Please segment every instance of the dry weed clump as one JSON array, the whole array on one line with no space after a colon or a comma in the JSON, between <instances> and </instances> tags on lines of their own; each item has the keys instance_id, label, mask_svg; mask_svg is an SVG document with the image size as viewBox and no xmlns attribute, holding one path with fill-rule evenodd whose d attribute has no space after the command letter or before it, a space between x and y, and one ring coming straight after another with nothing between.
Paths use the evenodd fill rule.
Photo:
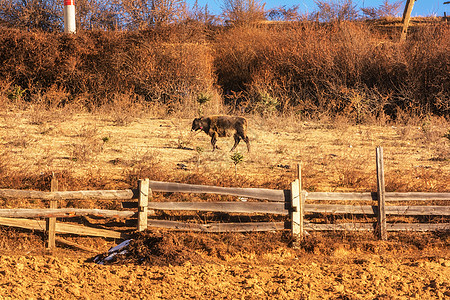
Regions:
<instances>
[{"instance_id":1,"label":"dry weed clump","mask_svg":"<svg viewBox=\"0 0 450 300\"><path fill-rule=\"evenodd\" d=\"M78 142L72 144L71 159L76 162L81 163L85 163L95 159L96 156L103 150L103 146L107 141L106 139L102 138L98 128L94 125L88 124L83 124L76 134Z\"/></svg>"}]
</instances>

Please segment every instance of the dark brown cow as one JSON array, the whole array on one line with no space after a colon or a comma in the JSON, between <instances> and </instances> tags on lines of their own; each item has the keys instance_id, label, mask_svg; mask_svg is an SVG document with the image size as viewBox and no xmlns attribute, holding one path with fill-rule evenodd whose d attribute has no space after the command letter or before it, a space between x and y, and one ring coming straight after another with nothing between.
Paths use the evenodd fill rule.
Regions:
<instances>
[{"instance_id":1,"label":"dark brown cow","mask_svg":"<svg viewBox=\"0 0 450 300\"><path fill-rule=\"evenodd\" d=\"M216 145L217 137L228 137L233 135L235 141L234 145L230 151L232 151L236 148L239 143L241 139L245 141L247 145L248 153L250 150L250 146L249 139L247 135L247 121L244 117L230 116L211 116L205 117L195 118L192 124L192 131L202 130L211 137L211 143L213 147L213 151L218 148Z\"/></svg>"}]
</instances>

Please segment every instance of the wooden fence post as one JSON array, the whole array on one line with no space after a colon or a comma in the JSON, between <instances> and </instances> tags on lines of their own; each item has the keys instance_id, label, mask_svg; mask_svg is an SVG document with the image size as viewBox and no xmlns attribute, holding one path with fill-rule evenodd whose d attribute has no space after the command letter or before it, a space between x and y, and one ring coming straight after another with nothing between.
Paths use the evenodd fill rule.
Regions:
<instances>
[{"instance_id":1,"label":"wooden fence post","mask_svg":"<svg viewBox=\"0 0 450 300\"><path fill-rule=\"evenodd\" d=\"M137 230L139 231L143 231L147 229L148 225L148 204L149 194L151 191L149 187L149 180L148 178L144 180L140 179L138 183L139 196L138 199L138 219Z\"/></svg>"},{"instance_id":2,"label":"wooden fence post","mask_svg":"<svg viewBox=\"0 0 450 300\"><path fill-rule=\"evenodd\" d=\"M302 192L301 175L301 166L299 163L297 166L297 173L298 177L295 181L291 183L291 218L292 226L291 224L292 233L293 237L298 240L302 240L304 231L303 225L304 207L304 196Z\"/></svg>"},{"instance_id":3,"label":"wooden fence post","mask_svg":"<svg viewBox=\"0 0 450 300\"><path fill-rule=\"evenodd\" d=\"M56 226L56 220L55 216L50 218L46 219L46 229L48 237L47 244L47 249L52 250L50 249L54 249L56 245L55 241L56 237L55 238ZM58 191L58 181L54 173L52 173L51 188L51 192L55 192ZM58 207L57 200L50 200L49 207L51 209L55 209Z\"/></svg>"},{"instance_id":4,"label":"wooden fence post","mask_svg":"<svg viewBox=\"0 0 450 300\"><path fill-rule=\"evenodd\" d=\"M387 240L386 212L385 207L385 187L384 172L383 151L383 147L377 147L376 152L376 159L377 181L377 195L378 201L377 222L378 220L377 228L377 232L379 240Z\"/></svg>"},{"instance_id":5,"label":"wooden fence post","mask_svg":"<svg viewBox=\"0 0 450 300\"><path fill-rule=\"evenodd\" d=\"M300 222L299 220L300 228L300 238L303 238L304 234L304 210L306 197L306 193L303 191L302 186L302 174L301 172L302 168L302 164L300 163L298 164L297 165L297 178L299 181L300 204L299 208Z\"/></svg>"}]
</instances>

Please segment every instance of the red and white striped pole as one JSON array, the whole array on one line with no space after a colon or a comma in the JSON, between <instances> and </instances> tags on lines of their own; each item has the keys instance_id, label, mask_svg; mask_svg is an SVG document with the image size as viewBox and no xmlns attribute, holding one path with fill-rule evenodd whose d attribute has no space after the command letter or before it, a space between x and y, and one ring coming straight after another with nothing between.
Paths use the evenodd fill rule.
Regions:
<instances>
[{"instance_id":1,"label":"red and white striped pole","mask_svg":"<svg viewBox=\"0 0 450 300\"><path fill-rule=\"evenodd\" d=\"M76 33L75 11L75 9L74 0L64 0L64 32L67 33Z\"/></svg>"}]
</instances>

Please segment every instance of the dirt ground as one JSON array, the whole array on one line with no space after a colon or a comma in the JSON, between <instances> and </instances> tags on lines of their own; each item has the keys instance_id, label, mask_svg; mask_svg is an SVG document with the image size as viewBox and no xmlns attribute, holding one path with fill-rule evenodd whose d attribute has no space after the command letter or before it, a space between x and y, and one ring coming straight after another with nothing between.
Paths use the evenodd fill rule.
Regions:
<instances>
[{"instance_id":1,"label":"dirt ground","mask_svg":"<svg viewBox=\"0 0 450 300\"><path fill-rule=\"evenodd\" d=\"M444 136L450 132L449 123L442 120L426 121L418 125L349 125L344 122L299 122L292 118L283 123L278 119L252 117L249 133L253 152L246 153L244 144L238 147L245 159L235 168L228 151L233 142L232 138L218 140L222 150L212 152L208 137L202 133L194 135L189 132L191 120L176 118L124 117L111 115L52 113L31 110L22 112L4 111L0 114L0 156L1 188L48 188L46 180L38 181L54 171L61 180L61 190L101 188L108 189L130 188L137 178L147 176L154 180L195 181L196 177L213 184L286 188L295 177L295 164L303 162L304 189L315 191L372 191L375 187L375 147L384 147L387 190L450 192L450 139ZM391 233L387 242L376 241L370 233L363 237L342 234L325 236L313 233L297 248L291 247L289 241L272 233L225 235L178 234L164 233L171 241L161 240L160 251L147 253L159 245L150 239L139 239L132 252L135 259L128 257L109 265L99 265L92 262L93 257L122 241L97 238L64 237L97 251L87 252L61 247L52 252L46 252L41 234L1 227L0 238L0 299L205 299L443 299L450 298L450 238L448 234L408 233L398 236ZM1 202L3 208L39 206L41 202Z\"/></svg>"},{"instance_id":2,"label":"dirt ground","mask_svg":"<svg viewBox=\"0 0 450 300\"><path fill-rule=\"evenodd\" d=\"M358 246L340 242L318 245L314 251L309 251L278 245L254 252L245 250L224 251L219 255L207 253L204 246L191 251L185 260L176 259L177 264L155 264L150 260L138 264L124 261L109 265L99 265L92 262L92 254L61 249L53 253L12 253L0 255L0 299L206 299L398 299L448 299L450 295L450 272L449 237L444 241L418 247L413 245L405 246L396 242L360 241ZM186 255L190 250L179 245L174 249L167 249L166 254ZM224 248L224 244L216 241L215 246Z\"/></svg>"}]
</instances>

